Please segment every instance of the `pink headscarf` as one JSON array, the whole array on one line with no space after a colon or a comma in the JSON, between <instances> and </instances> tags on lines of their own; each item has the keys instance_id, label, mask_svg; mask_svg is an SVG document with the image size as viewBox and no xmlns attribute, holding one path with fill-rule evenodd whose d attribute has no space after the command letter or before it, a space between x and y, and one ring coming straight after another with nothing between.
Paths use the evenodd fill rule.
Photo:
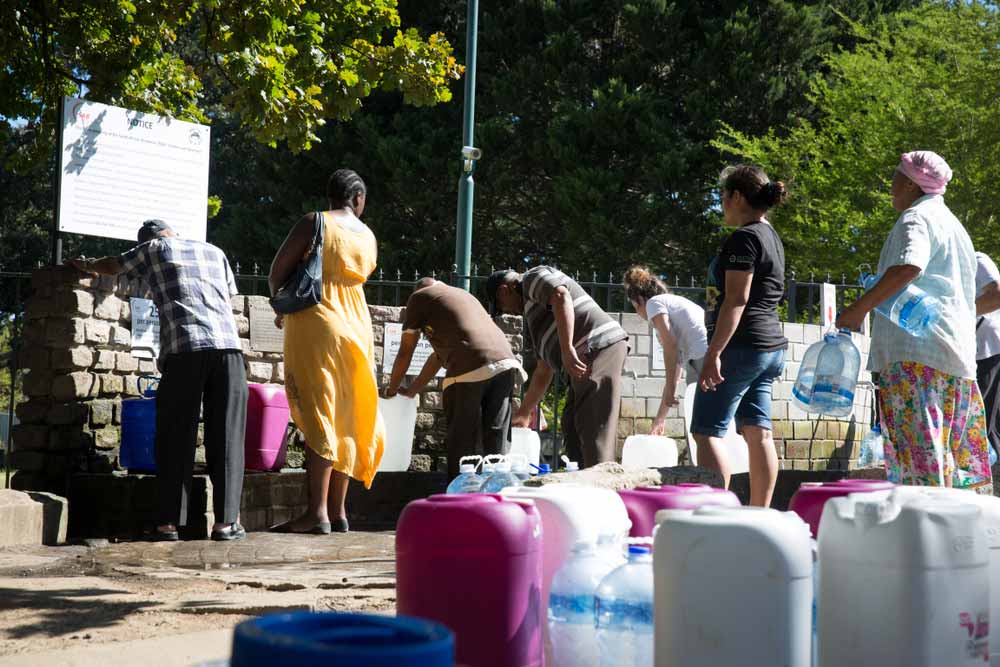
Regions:
<instances>
[{"instance_id":1,"label":"pink headscarf","mask_svg":"<svg viewBox=\"0 0 1000 667\"><path fill-rule=\"evenodd\" d=\"M919 186L925 194L944 194L953 174L952 170L941 156L931 151L913 151L901 155L900 163L897 169Z\"/></svg>"}]
</instances>

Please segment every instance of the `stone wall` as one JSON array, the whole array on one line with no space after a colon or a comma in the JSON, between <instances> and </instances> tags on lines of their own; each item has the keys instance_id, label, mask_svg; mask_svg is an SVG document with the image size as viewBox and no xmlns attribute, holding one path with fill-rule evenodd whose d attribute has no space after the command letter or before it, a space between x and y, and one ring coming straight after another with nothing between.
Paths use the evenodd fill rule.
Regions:
<instances>
[{"instance_id":1,"label":"stone wall","mask_svg":"<svg viewBox=\"0 0 1000 667\"><path fill-rule=\"evenodd\" d=\"M15 431L12 465L18 471L13 482L15 488L64 492L70 472L105 473L117 469L122 399L140 395L140 377L155 373L155 363L131 356L131 316L128 297L144 295L139 285L120 280L86 278L66 266L36 270L32 278L33 294L28 303L21 364L27 370L22 384L27 400L16 407L20 424ZM806 346L821 337L819 326L784 324L790 342L785 377L774 388L775 433L783 469L846 469L857 456L857 445L868 421L870 406L859 403L856 413L861 425L845 420L813 421L789 402L791 385ZM663 387L665 371L651 370L652 339L649 325L634 314L615 314L631 337L618 432L619 448L629 434L649 432ZM412 470L435 470L444 465L444 421L440 383L434 380L421 395L416 428ZM237 296L232 303L246 358L249 381L283 383L284 367L281 354L250 349L250 310L268 305L264 296ZM401 321L403 308L371 306L379 384L383 387L389 378L381 371L385 323ZM504 316L498 322L519 355L523 346L520 318ZM681 409L673 408L668 415L667 433L684 445L685 423ZM856 341L864 354L868 351L868 340L857 335Z\"/></svg>"}]
</instances>

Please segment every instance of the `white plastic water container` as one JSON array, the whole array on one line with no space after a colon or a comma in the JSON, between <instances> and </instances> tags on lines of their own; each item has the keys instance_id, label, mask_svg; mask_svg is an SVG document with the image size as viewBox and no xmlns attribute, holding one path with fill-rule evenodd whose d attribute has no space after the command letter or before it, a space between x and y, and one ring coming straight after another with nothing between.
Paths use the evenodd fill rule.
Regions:
<instances>
[{"instance_id":1,"label":"white plastic water container","mask_svg":"<svg viewBox=\"0 0 1000 667\"><path fill-rule=\"evenodd\" d=\"M809 527L794 513L760 508L703 507L691 513L670 512L659 525L654 540L655 614L655 667L716 667L723 665L809 667L811 648L812 560ZM860 662L851 667L877 664Z\"/></svg>"},{"instance_id":2,"label":"white plastic water container","mask_svg":"<svg viewBox=\"0 0 1000 667\"><path fill-rule=\"evenodd\" d=\"M730 469L732 474L744 473L749 471L749 456L747 443L740 434L736 432L735 420L731 420L726 434L723 438L723 446L730 463ZM690 425L692 421L695 392L699 391L695 384L690 384L686 389L684 399L685 417L687 428L687 437L692 463L697 465L697 445L690 431Z\"/></svg>"},{"instance_id":3,"label":"white plastic water container","mask_svg":"<svg viewBox=\"0 0 1000 667\"><path fill-rule=\"evenodd\" d=\"M568 558L574 545L580 542L598 542L604 535L604 553L611 549L606 537L619 541L627 537L631 526L624 503L616 492L609 489L566 483L560 483L534 487L505 488L500 494L508 498L532 500L541 517L543 554L542 589L541 603L544 610L548 608L550 591L554 575L561 568ZM552 646L547 627L545 633L546 665L552 658Z\"/></svg>"},{"instance_id":4,"label":"white plastic water container","mask_svg":"<svg viewBox=\"0 0 1000 667\"><path fill-rule=\"evenodd\" d=\"M446 490L447 494L477 493L482 485L483 481L482 477L475 472L476 466L482 457L478 456L466 456L460 458L460 462L459 474L455 479L450 482ZM475 461L475 463L470 463L466 461Z\"/></svg>"},{"instance_id":5,"label":"white plastic water container","mask_svg":"<svg viewBox=\"0 0 1000 667\"><path fill-rule=\"evenodd\" d=\"M969 490L940 487L918 486L897 486L891 491L851 494L850 497L858 501L888 499L895 504L900 505L926 498L939 498L975 506L981 510L983 516L984 538L988 549L990 589L989 603L990 607L990 628L1000 628L1000 498L978 494ZM997 637L998 630L994 630L994 638L990 643L990 667L1000 667L1000 641Z\"/></svg>"},{"instance_id":6,"label":"white plastic water container","mask_svg":"<svg viewBox=\"0 0 1000 667\"><path fill-rule=\"evenodd\" d=\"M397 395L387 399L382 397L378 397L378 408L384 423L386 434L383 456L377 471L383 472L406 471L410 466L417 411L417 400L403 396Z\"/></svg>"},{"instance_id":7,"label":"white plastic water container","mask_svg":"<svg viewBox=\"0 0 1000 667\"><path fill-rule=\"evenodd\" d=\"M550 590L548 612L548 630L552 646L552 659L547 663L548 667L599 667L599 648L595 631L594 603L596 590L602 579L621 563L609 561L599 550L598 546L590 542L581 542L574 545L570 556L554 575Z\"/></svg>"},{"instance_id":8,"label":"white plastic water container","mask_svg":"<svg viewBox=\"0 0 1000 667\"><path fill-rule=\"evenodd\" d=\"M519 487L522 483L521 479L512 472L512 464L508 461L504 460L496 464L494 471L489 476L485 477L479 490L480 493L498 493L502 490L509 487Z\"/></svg>"},{"instance_id":9,"label":"white plastic water container","mask_svg":"<svg viewBox=\"0 0 1000 667\"><path fill-rule=\"evenodd\" d=\"M664 436L644 435L631 435L626 438L623 449L622 458L622 466L626 468L659 468L676 466L678 462L678 454L676 442L672 439Z\"/></svg>"},{"instance_id":10,"label":"white plastic water container","mask_svg":"<svg viewBox=\"0 0 1000 667\"><path fill-rule=\"evenodd\" d=\"M511 429L511 445L509 453L512 455L516 454L523 455L527 460L528 464L539 465L540 461L541 444L539 435L535 430L519 427L515 427Z\"/></svg>"},{"instance_id":11,"label":"white plastic water container","mask_svg":"<svg viewBox=\"0 0 1000 667\"><path fill-rule=\"evenodd\" d=\"M972 504L943 497L914 498L901 503L875 494L856 494L826 501L819 534L818 654L821 667L857 667L862 664L883 667L980 667L987 663L990 614L990 594L986 529L981 510Z\"/></svg>"}]
</instances>

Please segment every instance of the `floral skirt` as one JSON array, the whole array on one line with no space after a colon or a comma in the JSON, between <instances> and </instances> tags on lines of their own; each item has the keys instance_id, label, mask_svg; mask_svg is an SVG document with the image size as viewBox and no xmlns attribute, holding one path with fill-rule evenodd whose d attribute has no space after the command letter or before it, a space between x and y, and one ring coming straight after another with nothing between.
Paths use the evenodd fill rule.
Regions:
<instances>
[{"instance_id":1,"label":"floral skirt","mask_svg":"<svg viewBox=\"0 0 1000 667\"><path fill-rule=\"evenodd\" d=\"M879 375L881 419L885 441L885 461L889 481L912 485L947 486L975 489L990 494L992 483L984 405L977 383L973 380L956 377L915 362L897 362Z\"/></svg>"}]
</instances>

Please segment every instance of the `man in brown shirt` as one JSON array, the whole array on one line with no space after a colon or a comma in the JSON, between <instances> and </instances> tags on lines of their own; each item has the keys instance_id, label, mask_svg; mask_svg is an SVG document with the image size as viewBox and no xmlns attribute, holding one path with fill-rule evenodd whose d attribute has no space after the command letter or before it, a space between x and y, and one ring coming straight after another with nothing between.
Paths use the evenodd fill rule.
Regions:
<instances>
[{"instance_id":1,"label":"man in brown shirt","mask_svg":"<svg viewBox=\"0 0 1000 667\"><path fill-rule=\"evenodd\" d=\"M385 393L387 397L399 394L412 397L435 376L442 367L447 370L443 383L443 404L447 425L446 445L449 477L458 475L459 460L462 456L506 453L510 443L511 399L516 378L525 375L506 338L477 299L469 293L429 278L422 278L417 284L406 305L401 343ZM416 379L404 388L400 387L421 334L427 338L434 350Z\"/></svg>"}]
</instances>

